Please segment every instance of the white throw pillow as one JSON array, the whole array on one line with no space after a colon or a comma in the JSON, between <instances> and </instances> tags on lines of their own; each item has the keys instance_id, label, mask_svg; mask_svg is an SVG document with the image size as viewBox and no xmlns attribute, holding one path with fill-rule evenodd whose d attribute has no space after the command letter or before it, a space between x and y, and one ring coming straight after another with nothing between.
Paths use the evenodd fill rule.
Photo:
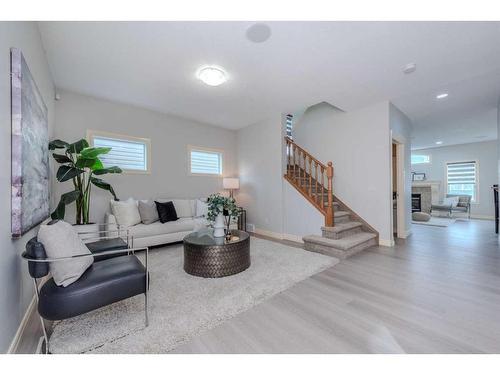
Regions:
<instances>
[{"instance_id":1,"label":"white throw pillow","mask_svg":"<svg viewBox=\"0 0 500 375\"><path fill-rule=\"evenodd\" d=\"M55 258L68 257L76 255L91 254L74 229L71 224L61 220L51 225L41 225L37 237L38 241L42 243L48 258ZM56 285L66 287L79 279L82 274L93 264L94 257L85 257L83 258L76 258L72 260L52 262L48 264Z\"/></svg>"},{"instance_id":2,"label":"white throw pillow","mask_svg":"<svg viewBox=\"0 0 500 375\"><path fill-rule=\"evenodd\" d=\"M126 201L111 201L111 210L116 219L117 223L126 227L132 226L140 223L141 219L137 203L134 199L130 198Z\"/></svg>"},{"instance_id":3,"label":"white throw pillow","mask_svg":"<svg viewBox=\"0 0 500 375\"><path fill-rule=\"evenodd\" d=\"M191 200L187 199L176 199L172 200L173 203L178 217L181 218L192 217L194 216L194 212L192 212L192 207Z\"/></svg>"},{"instance_id":4,"label":"white throw pillow","mask_svg":"<svg viewBox=\"0 0 500 375\"><path fill-rule=\"evenodd\" d=\"M195 217L206 217L208 213L208 204L205 202L199 199L196 200Z\"/></svg>"},{"instance_id":5,"label":"white throw pillow","mask_svg":"<svg viewBox=\"0 0 500 375\"><path fill-rule=\"evenodd\" d=\"M459 201L459 197L446 197L445 199L444 197L443 205L455 207L457 207Z\"/></svg>"}]
</instances>

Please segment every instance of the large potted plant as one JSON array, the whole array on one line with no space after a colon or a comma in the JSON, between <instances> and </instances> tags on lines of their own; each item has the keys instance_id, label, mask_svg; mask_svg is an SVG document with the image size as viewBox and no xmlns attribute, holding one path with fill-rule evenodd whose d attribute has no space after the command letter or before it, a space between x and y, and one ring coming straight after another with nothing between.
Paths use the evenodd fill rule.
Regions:
<instances>
[{"instance_id":1,"label":"large potted plant","mask_svg":"<svg viewBox=\"0 0 500 375\"><path fill-rule=\"evenodd\" d=\"M207 200L208 209L207 220L213 223L214 231L214 237L224 237L226 233L229 233L229 229L232 218L238 218L241 209L236 206L234 198L230 197L224 197L217 193L209 196Z\"/></svg>"},{"instance_id":2,"label":"large potted plant","mask_svg":"<svg viewBox=\"0 0 500 375\"><path fill-rule=\"evenodd\" d=\"M60 182L72 181L74 189L62 195L56 208L51 215L51 219L64 219L66 205L76 202L76 209L75 224L81 226L90 224L90 214L91 192L93 186L109 191L115 200L119 200L118 199L111 185L97 176L113 173L121 173L122 171L118 166L105 167L99 157L99 156L107 153L112 149L108 147L89 147L88 142L84 139L70 143L57 139L49 142L49 150L53 151L52 155L56 162L61 164L57 171L56 178ZM96 228L81 228L77 231L91 231Z\"/></svg>"}]
</instances>

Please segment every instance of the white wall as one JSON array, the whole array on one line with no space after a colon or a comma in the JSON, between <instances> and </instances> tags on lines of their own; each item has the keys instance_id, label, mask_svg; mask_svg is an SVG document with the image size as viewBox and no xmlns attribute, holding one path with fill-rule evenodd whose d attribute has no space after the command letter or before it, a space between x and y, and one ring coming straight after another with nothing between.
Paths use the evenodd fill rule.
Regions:
<instances>
[{"instance_id":1,"label":"white wall","mask_svg":"<svg viewBox=\"0 0 500 375\"><path fill-rule=\"evenodd\" d=\"M334 167L334 193L380 233L381 244L390 244L392 236L391 221L392 200L390 182L391 144L389 122L389 102L383 102L359 110L348 112L342 112L326 103L319 104L308 109L301 118L294 126L293 136L296 143L307 150L324 163L332 160Z\"/></svg>"},{"instance_id":2,"label":"white wall","mask_svg":"<svg viewBox=\"0 0 500 375\"><path fill-rule=\"evenodd\" d=\"M0 213L0 247L2 253L0 257L0 318L0 352L6 352L33 297L33 286L27 270L27 264L22 261L20 255L24 249L26 242L36 234L36 228L25 234L21 239L11 240L11 179L10 175L11 165L11 118L10 81L10 47L20 48L48 108L49 124L49 134L52 134L54 126L54 88L50 72L41 43L41 40L36 22L0 22L0 148L1 152L0 165L2 172L0 176L0 205L2 209Z\"/></svg>"},{"instance_id":3,"label":"white wall","mask_svg":"<svg viewBox=\"0 0 500 375\"><path fill-rule=\"evenodd\" d=\"M246 127L238 131L238 155L240 182L240 189L236 197L239 204L247 209L247 222L255 225L256 229L279 234L283 234L283 173L282 159L283 129L281 125L282 119L280 114L272 118Z\"/></svg>"},{"instance_id":4,"label":"white wall","mask_svg":"<svg viewBox=\"0 0 500 375\"><path fill-rule=\"evenodd\" d=\"M289 239L296 240L301 240L303 236L314 234L321 235L321 227L325 225L325 217L308 201L287 181L283 180L284 201L283 214L283 221L285 238L289 237Z\"/></svg>"},{"instance_id":5,"label":"white wall","mask_svg":"<svg viewBox=\"0 0 500 375\"><path fill-rule=\"evenodd\" d=\"M431 156L431 164L424 164L412 165L412 171L426 173L427 180L436 180L442 182L441 189L441 200L446 192L446 162L478 160L479 182L479 202L471 205L471 215L483 218L490 218L494 217L494 209L493 196L490 187L498 181L498 148L497 141L489 141L425 149L423 149L413 152L417 154L426 154Z\"/></svg>"},{"instance_id":6,"label":"white wall","mask_svg":"<svg viewBox=\"0 0 500 375\"><path fill-rule=\"evenodd\" d=\"M396 140L403 141L404 153L404 191L398 193L404 195L405 209L405 228L406 234L409 234L411 227L411 186L412 182L411 169L411 146L412 124L411 120L401 111L390 102L389 109L389 119L392 135ZM392 149L388 152L392 153ZM391 207L392 205L392 199L391 201Z\"/></svg>"},{"instance_id":7,"label":"white wall","mask_svg":"<svg viewBox=\"0 0 500 375\"><path fill-rule=\"evenodd\" d=\"M497 108L497 157L498 161L497 166L497 172L499 179L500 177L500 96L499 98ZM498 183L500 187L500 180L497 180L497 185Z\"/></svg>"},{"instance_id":8,"label":"white wall","mask_svg":"<svg viewBox=\"0 0 500 375\"><path fill-rule=\"evenodd\" d=\"M55 137L71 142L86 136L87 129L91 129L151 139L152 170L151 174L134 174L106 175L102 177L111 183L120 199L125 199L131 196L135 198L184 198L201 197L222 190L222 177L189 176L188 144L224 150L223 165L224 176L237 176L236 132L141 108L112 102L65 91L60 91L61 99L56 102L56 120ZM108 192L94 188L92 197L91 220L102 222L104 214L108 209L111 196ZM64 192L71 188L71 182L56 185L57 199ZM66 219L74 222L74 204L68 209Z\"/></svg>"}]
</instances>

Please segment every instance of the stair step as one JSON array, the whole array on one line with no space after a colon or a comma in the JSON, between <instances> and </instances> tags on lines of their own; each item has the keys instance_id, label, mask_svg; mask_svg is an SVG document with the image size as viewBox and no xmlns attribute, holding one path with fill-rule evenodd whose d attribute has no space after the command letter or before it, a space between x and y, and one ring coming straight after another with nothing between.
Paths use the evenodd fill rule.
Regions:
<instances>
[{"instance_id":1,"label":"stair step","mask_svg":"<svg viewBox=\"0 0 500 375\"><path fill-rule=\"evenodd\" d=\"M334 209L334 219L335 225L336 225L344 223L351 221L350 218L350 213L346 211L335 211Z\"/></svg>"},{"instance_id":2,"label":"stair step","mask_svg":"<svg viewBox=\"0 0 500 375\"><path fill-rule=\"evenodd\" d=\"M303 237L306 250L312 251L339 258L344 259L356 253L373 246L377 245L376 240L376 234L365 232L361 232L341 239L331 239L316 235L312 235Z\"/></svg>"},{"instance_id":3,"label":"stair step","mask_svg":"<svg viewBox=\"0 0 500 375\"><path fill-rule=\"evenodd\" d=\"M322 233L323 237L333 239L339 239L347 237L362 232L362 223L354 221L348 221L350 222L340 223L332 227L322 227Z\"/></svg>"}]
</instances>

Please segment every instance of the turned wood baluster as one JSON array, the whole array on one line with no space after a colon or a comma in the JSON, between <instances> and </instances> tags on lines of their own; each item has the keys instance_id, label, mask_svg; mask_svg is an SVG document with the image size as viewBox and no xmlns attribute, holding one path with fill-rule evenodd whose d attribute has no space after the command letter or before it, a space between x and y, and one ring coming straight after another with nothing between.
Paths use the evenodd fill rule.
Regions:
<instances>
[{"instance_id":1,"label":"turned wood baluster","mask_svg":"<svg viewBox=\"0 0 500 375\"><path fill-rule=\"evenodd\" d=\"M291 167L291 160L292 144L287 140L286 149L288 161L287 164L287 174L290 179L291 176L291 172L292 174Z\"/></svg>"},{"instance_id":2,"label":"turned wood baluster","mask_svg":"<svg viewBox=\"0 0 500 375\"><path fill-rule=\"evenodd\" d=\"M324 168L325 167L321 166L321 181L320 185L321 189L321 208L324 209L324 202L323 191L324 173Z\"/></svg>"},{"instance_id":3,"label":"turned wood baluster","mask_svg":"<svg viewBox=\"0 0 500 375\"><path fill-rule=\"evenodd\" d=\"M326 214L325 219L325 225L328 226L333 226L334 224L333 200L333 165L331 161L327 163L327 177L328 183L327 181L328 186L327 190L328 198L328 205Z\"/></svg>"},{"instance_id":4,"label":"turned wood baluster","mask_svg":"<svg viewBox=\"0 0 500 375\"><path fill-rule=\"evenodd\" d=\"M296 148L295 144L292 144L293 163L293 180L296 181Z\"/></svg>"},{"instance_id":5,"label":"turned wood baluster","mask_svg":"<svg viewBox=\"0 0 500 375\"><path fill-rule=\"evenodd\" d=\"M309 194L312 198L312 160L310 156L309 159Z\"/></svg>"},{"instance_id":6,"label":"turned wood baluster","mask_svg":"<svg viewBox=\"0 0 500 375\"><path fill-rule=\"evenodd\" d=\"M318 164L316 161L315 166L315 186L316 198L316 202L319 203L318 200L319 195L318 192Z\"/></svg>"}]
</instances>

